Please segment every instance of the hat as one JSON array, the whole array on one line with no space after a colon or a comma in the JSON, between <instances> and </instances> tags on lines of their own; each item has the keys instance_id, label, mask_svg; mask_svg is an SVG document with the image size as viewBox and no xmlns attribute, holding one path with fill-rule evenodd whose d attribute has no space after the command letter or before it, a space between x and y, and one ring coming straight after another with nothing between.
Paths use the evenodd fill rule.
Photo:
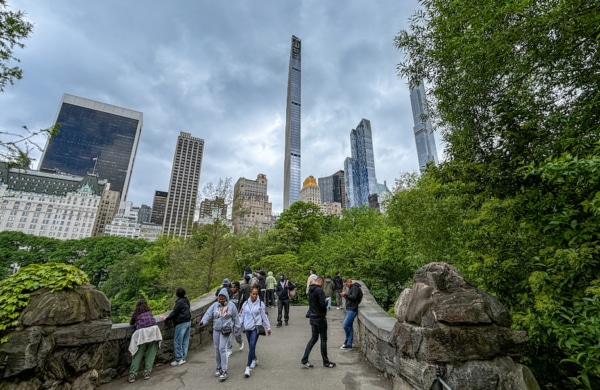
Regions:
<instances>
[{"instance_id":1,"label":"hat","mask_svg":"<svg viewBox=\"0 0 600 390\"><path fill-rule=\"evenodd\" d=\"M222 284L225 285L229 285L230 283L229 279L228 278L224 278Z\"/></svg>"},{"instance_id":2,"label":"hat","mask_svg":"<svg viewBox=\"0 0 600 390\"><path fill-rule=\"evenodd\" d=\"M280 279L285 279L285 278L284 274L281 274L280 277Z\"/></svg>"}]
</instances>

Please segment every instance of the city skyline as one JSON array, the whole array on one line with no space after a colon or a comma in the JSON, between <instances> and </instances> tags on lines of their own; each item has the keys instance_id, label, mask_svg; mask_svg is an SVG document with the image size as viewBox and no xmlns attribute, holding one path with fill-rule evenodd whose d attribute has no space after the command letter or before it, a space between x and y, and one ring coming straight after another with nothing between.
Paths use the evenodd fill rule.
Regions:
<instances>
[{"instance_id":1,"label":"city skyline","mask_svg":"<svg viewBox=\"0 0 600 390\"><path fill-rule=\"evenodd\" d=\"M146 8L141 1L80 4L75 10L70 2L59 0L51 3L10 0L9 7L25 11L35 27L24 48L16 51L24 77L0 94L0 105L4 108L0 126L4 131L17 130L24 124L32 131L52 125L61 96L66 93L138 111L144 113L144 124L127 199L138 205L152 205L154 191L168 188L176 137L182 129L206 140L200 188L224 178L254 177L263 172L269 179L269 192L275 214L283 211L283 181L286 93L291 35L302 38L302 179L308 176L325 177L343 168L343 159L351 154L347 136L360 117L370 118L374 131L374 149L378 181L391 183L404 172L413 172L419 169L407 81L397 77L396 66L403 56L393 45L394 36L407 26L408 17L418 8L417 0L400 3L388 0L370 6L358 1L347 1L342 9L334 3L304 1L288 4L267 0L251 7L243 1L186 3L176 6L158 3Z\"/></svg>"}]
</instances>

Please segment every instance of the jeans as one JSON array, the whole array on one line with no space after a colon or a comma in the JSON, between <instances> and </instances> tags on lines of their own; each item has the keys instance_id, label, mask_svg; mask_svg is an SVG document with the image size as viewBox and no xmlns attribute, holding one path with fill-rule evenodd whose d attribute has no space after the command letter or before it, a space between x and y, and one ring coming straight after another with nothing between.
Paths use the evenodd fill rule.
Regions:
<instances>
[{"instance_id":1,"label":"jeans","mask_svg":"<svg viewBox=\"0 0 600 390\"><path fill-rule=\"evenodd\" d=\"M274 296L274 289L267 289L266 292L266 298L267 296L266 302L267 300L266 305L269 306L274 306L274 301L275 303Z\"/></svg>"},{"instance_id":2,"label":"jeans","mask_svg":"<svg viewBox=\"0 0 600 390\"><path fill-rule=\"evenodd\" d=\"M133 356L129 371L129 374L135 376L137 373L142 359L145 355L144 372L151 373L153 366L158 347L158 342L154 341L153 342L145 343L138 346L138 350L134 356Z\"/></svg>"},{"instance_id":3,"label":"jeans","mask_svg":"<svg viewBox=\"0 0 600 390\"><path fill-rule=\"evenodd\" d=\"M187 322L178 324L175 328L174 341L174 353L176 361L186 360L188 351L190 334L191 321Z\"/></svg>"},{"instance_id":4,"label":"jeans","mask_svg":"<svg viewBox=\"0 0 600 390\"><path fill-rule=\"evenodd\" d=\"M336 304L338 308L341 308L342 306L342 298L341 294L342 290L336 290L335 292L336 300Z\"/></svg>"},{"instance_id":5,"label":"jeans","mask_svg":"<svg viewBox=\"0 0 600 390\"><path fill-rule=\"evenodd\" d=\"M248 340L249 350L247 361L247 364L248 368L251 364L253 360L257 359L255 351L257 342L259 337L257 329L256 328L252 330L246 330L246 335Z\"/></svg>"},{"instance_id":6,"label":"jeans","mask_svg":"<svg viewBox=\"0 0 600 390\"><path fill-rule=\"evenodd\" d=\"M216 364L217 368L221 368L223 371L227 371L228 365L228 350L227 346L231 341L232 333L224 335L219 331L213 331L213 338L215 353Z\"/></svg>"},{"instance_id":7,"label":"jeans","mask_svg":"<svg viewBox=\"0 0 600 390\"><path fill-rule=\"evenodd\" d=\"M278 310L277 323L281 325L282 316L282 312L284 312L284 319L286 323L289 321L289 299L279 299L278 302Z\"/></svg>"},{"instance_id":8,"label":"jeans","mask_svg":"<svg viewBox=\"0 0 600 390\"><path fill-rule=\"evenodd\" d=\"M310 321L312 335L311 338L307 344L304 354L301 361L303 363L307 362L311 351L313 347L316 343L320 336L321 341L320 345L321 349L321 354L324 365L328 365L329 361L327 353L327 321L325 317L321 318L311 318Z\"/></svg>"},{"instance_id":9,"label":"jeans","mask_svg":"<svg viewBox=\"0 0 600 390\"><path fill-rule=\"evenodd\" d=\"M329 310L331 307L331 302L332 300L330 296L326 298L330 298L327 301L327 309Z\"/></svg>"},{"instance_id":10,"label":"jeans","mask_svg":"<svg viewBox=\"0 0 600 390\"><path fill-rule=\"evenodd\" d=\"M345 332L346 341L345 344L351 346L353 345L353 322L355 318L357 315L357 311L347 310L346 311L346 315L342 325Z\"/></svg>"}]
</instances>

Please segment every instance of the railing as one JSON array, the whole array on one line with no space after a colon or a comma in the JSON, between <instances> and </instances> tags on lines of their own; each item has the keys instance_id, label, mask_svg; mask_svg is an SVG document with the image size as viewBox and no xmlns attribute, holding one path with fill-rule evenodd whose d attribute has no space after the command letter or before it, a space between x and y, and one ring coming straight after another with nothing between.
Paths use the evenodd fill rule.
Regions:
<instances>
[{"instance_id":1,"label":"railing","mask_svg":"<svg viewBox=\"0 0 600 390\"><path fill-rule=\"evenodd\" d=\"M436 368L436 379L438 383L438 390L453 390L443 381L442 376L444 375L445 371L445 367L444 367L437 365Z\"/></svg>"}]
</instances>

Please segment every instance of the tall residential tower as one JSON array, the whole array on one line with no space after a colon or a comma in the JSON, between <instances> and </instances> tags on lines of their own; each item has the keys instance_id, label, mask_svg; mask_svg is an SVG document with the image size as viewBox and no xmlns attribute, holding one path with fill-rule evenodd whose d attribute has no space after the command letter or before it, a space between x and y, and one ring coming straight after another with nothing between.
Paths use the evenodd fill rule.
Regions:
<instances>
[{"instance_id":1,"label":"tall residential tower","mask_svg":"<svg viewBox=\"0 0 600 390\"><path fill-rule=\"evenodd\" d=\"M180 132L174 156L172 170L166 204L163 225L163 235L172 236L188 236L192 227L198 194L204 143L203 139L192 137L190 133Z\"/></svg>"},{"instance_id":2,"label":"tall residential tower","mask_svg":"<svg viewBox=\"0 0 600 390\"><path fill-rule=\"evenodd\" d=\"M423 83L422 82L416 87L411 89L410 93L414 124L414 132L419 164L420 169L424 169L428 162L432 162L437 166L438 160L434 136L432 126L428 114L425 97L426 97Z\"/></svg>"},{"instance_id":3,"label":"tall residential tower","mask_svg":"<svg viewBox=\"0 0 600 390\"><path fill-rule=\"evenodd\" d=\"M356 207L369 204L369 195L375 192L377 183L376 179L372 135L370 121L363 118L354 130L350 132L351 148L351 157L346 158L344 164L344 174L346 197L346 208Z\"/></svg>"},{"instance_id":4,"label":"tall residential tower","mask_svg":"<svg viewBox=\"0 0 600 390\"><path fill-rule=\"evenodd\" d=\"M291 51L290 55L288 79L286 116L285 143L284 180L284 186L283 209L287 209L290 205L299 200L301 177L301 40L295 36L292 36Z\"/></svg>"},{"instance_id":5,"label":"tall residential tower","mask_svg":"<svg viewBox=\"0 0 600 390\"><path fill-rule=\"evenodd\" d=\"M143 123L143 113L67 94L64 94L58 112L55 123L60 124L59 132L49 139L40 161L39 170L59 172L63 172L84 177L89 173L98 175L99 179L106 179L110 184L111 190L120 192L121 200L126 199Z\"/></svg>"}]
</instances>

